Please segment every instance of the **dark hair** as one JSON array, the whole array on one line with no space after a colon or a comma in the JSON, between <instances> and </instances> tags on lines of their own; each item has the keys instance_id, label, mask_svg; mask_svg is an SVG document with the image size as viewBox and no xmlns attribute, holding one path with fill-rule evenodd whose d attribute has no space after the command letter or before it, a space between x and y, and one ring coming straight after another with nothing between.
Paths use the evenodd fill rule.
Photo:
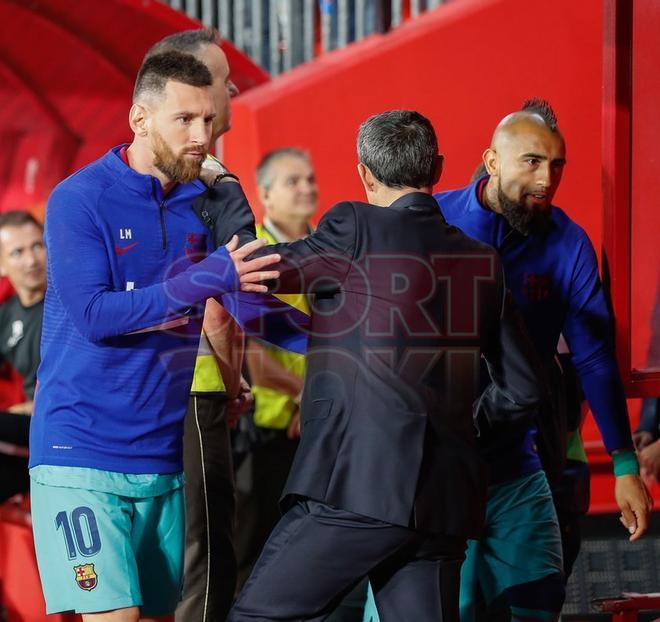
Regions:
<instances>
[{"instance_id":1,"label":"dark hair","mask_svg":"<svg viewBox=\"0 0 660 622\"><path fill-rule=\"evenodd\" d=\"M170 51L147 57L143 62L136 80L133 97L134 101L147 93L156 94L162 93L167 82L171 80L198 87L212 86L212 77L206 66L192 55L174 51Z\"/></svg>"},{"instance_id":2,"label":"dark hair","mask_svg":"<svg viewBox=\"0 0 660 622\"><path fill-rule=\"evenodd\" d=\"M43 231L43 226L31 213L21 210L13 210L0 214L0 229L7 227L20 227L28 224L32 224Z\"/></svg>"},{"instance_id":3,"label":"dark hair","mask_svg":"<svg viewBox=\"0 0 660 622\"><path fill-rule=\"evenodd\" d=\"M556 114L548 101L540 98L532 98L524 101L521 110L522 111L538 115L541 117L549 129L554 132L558 129Z\"/></svg>"},{"instance_id":4,"label":"dark hair","mask_svg":"<svg viewBox=\"0 0 660 622\"><path fill-rule=\"evenodd\" d=\"M274 162L283 157L296 157L311 162L309 154L300 148L292 147L282 147L269 152L260 160L256 170L257 186L265 188L269 188L274 182L272 171L272 166Z\"/></svg>"},{"instance_id":5,"label":"dark hair","mask_svg":"<svg viewBox=\"0 0 660 622\"><path fill-rule=\"evenodd\" d=\"M221 41L219 33L214 28L203 28L181 31L165 37L153 45L146 53L145 59L158 54L171 51L175 51L195 55L203 45L220 45Z\"/></svg>"},{"instance_id":6,"label":"dark hair","mask_svg":"<svg viewBox=\"0 0 660 622\"><path fill-rule=\"evenodd\" d=\"M370 169L378 181L389 187L396 188L406 187L419 188L434 184L437 164L438 146L434 129L429 120L416 111L406 110L392 110L372 116L362 123L359 129L357 147L359 161Z\"/></svg>"}]
</instances>

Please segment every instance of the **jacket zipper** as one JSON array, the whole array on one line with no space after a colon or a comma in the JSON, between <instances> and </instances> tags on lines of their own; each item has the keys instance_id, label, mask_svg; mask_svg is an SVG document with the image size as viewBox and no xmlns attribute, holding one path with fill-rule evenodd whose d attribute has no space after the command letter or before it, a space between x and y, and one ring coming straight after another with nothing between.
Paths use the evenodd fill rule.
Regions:
<instances>
[{"instance_id":1,"label":"jacket zipper","mask_svg":"<svg viewBox=\"0 0 660 622\"><path fill-rule=\"evenodd\" d=\"M164 214L165 206L164 202L160 202L159 206L160 222L161 226L162 238L162 247L164 251L167 247L167 234L165 226Z\"/></svg>"},{"instance_id":2,"label":"jacket zipper","mask_svg":"<svg viewBox=\"0 0 660 622\"><path fill-rule=\"evenodd\" d=\"M165 208L165 204L164 200L158 201L158 198L155 178L151 177L152 190L152 194L158 205L159 211L159 217L161 229L162 243L162 249L165 250L167 249L167 234L165 224L165 218L164 214Z\"/></svg>"},{"instance_id":3,"label":"jacket zipper","mask_svg":"<svg viewBox=\"0 0 660 622\"><path fill-rule=\"evenodd\" d=\"M502 256L506 250L507 250L515 244L517 238L514 228L507 224L509 230L505 234L502 239L499 245L495 246L495 247Z\"/></svg>"}]
</instances>

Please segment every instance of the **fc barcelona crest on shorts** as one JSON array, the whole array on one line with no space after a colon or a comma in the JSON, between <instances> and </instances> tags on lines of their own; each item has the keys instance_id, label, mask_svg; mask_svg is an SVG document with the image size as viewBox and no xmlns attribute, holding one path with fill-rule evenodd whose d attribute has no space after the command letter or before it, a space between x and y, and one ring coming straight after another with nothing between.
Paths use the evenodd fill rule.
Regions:
<instances>
[{"instance_id":1,"label":"fc barcelona crest on shorts","mask_svg":"<svg viewBox=\"0 0 660 622\"><path fill-rule=\"evenodd\" d=\"M94 564L85 564L83 565L75 566L74 569L76 580L80 588L89 592L97 586L97 576L94 570Z\"/></svg>"}]
</instances>

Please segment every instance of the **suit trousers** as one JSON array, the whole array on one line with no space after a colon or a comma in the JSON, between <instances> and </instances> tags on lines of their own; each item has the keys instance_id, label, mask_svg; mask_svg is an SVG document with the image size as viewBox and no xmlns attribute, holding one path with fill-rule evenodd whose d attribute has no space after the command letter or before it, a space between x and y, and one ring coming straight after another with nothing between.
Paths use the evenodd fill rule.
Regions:
<instances>
[{"instance_id":1,"label":"suit trousers","mask_svg":"<svg viewBox=\"0 0 660 622\"><path fill-rule=\"evenodd\" d=\"M232 603L235 588L237 568L233 544L233 531L235 504L234 485L229 433L226 417L226 399L222 397L197 395L191 395L184 425L184 460L186 511L186 536L183 598L176 609L175 622L216 622L225 620Z\"/></svg>"},{"instance_id":2,"label":"suit trousers","mask_svg":"<svg viewBox=\"0 0 660 622\"><path fill-rule=\"evenodd\" d=\"M300 500L286 512L269 538L259 559L229 617L228 622L259 621L321 621L326 619L345 595L365 576L369 576L382 622L459 622L458 600L460 568L464 558L466 542L463 538L432 536L355 514L310 500Z\"/></svg>"}]
</instances>

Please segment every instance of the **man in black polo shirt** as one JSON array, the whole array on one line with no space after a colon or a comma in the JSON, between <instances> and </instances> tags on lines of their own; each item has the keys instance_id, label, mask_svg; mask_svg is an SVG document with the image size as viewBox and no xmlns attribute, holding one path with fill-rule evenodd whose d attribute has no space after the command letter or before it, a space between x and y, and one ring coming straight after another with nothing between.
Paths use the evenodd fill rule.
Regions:
<instances>
[{"instance_id":1,"label":"man in black polo shirt","mask_svg":"<svg viewBox=\"0 0 660 622\"><path fill-rule=\"evenodd\" d=\"M38 368L44 297L46 286L46 257L42 227L28 212L12 211L0 215L0 275L7 277L16 292L12 297L0 305L0 362L7 361L23 376L24 402L11 406L8 412L0 412L0 502L20 492L27 492L29 485L27 466L27 452L29 424Z\"/></svg>"}]
</instances>

